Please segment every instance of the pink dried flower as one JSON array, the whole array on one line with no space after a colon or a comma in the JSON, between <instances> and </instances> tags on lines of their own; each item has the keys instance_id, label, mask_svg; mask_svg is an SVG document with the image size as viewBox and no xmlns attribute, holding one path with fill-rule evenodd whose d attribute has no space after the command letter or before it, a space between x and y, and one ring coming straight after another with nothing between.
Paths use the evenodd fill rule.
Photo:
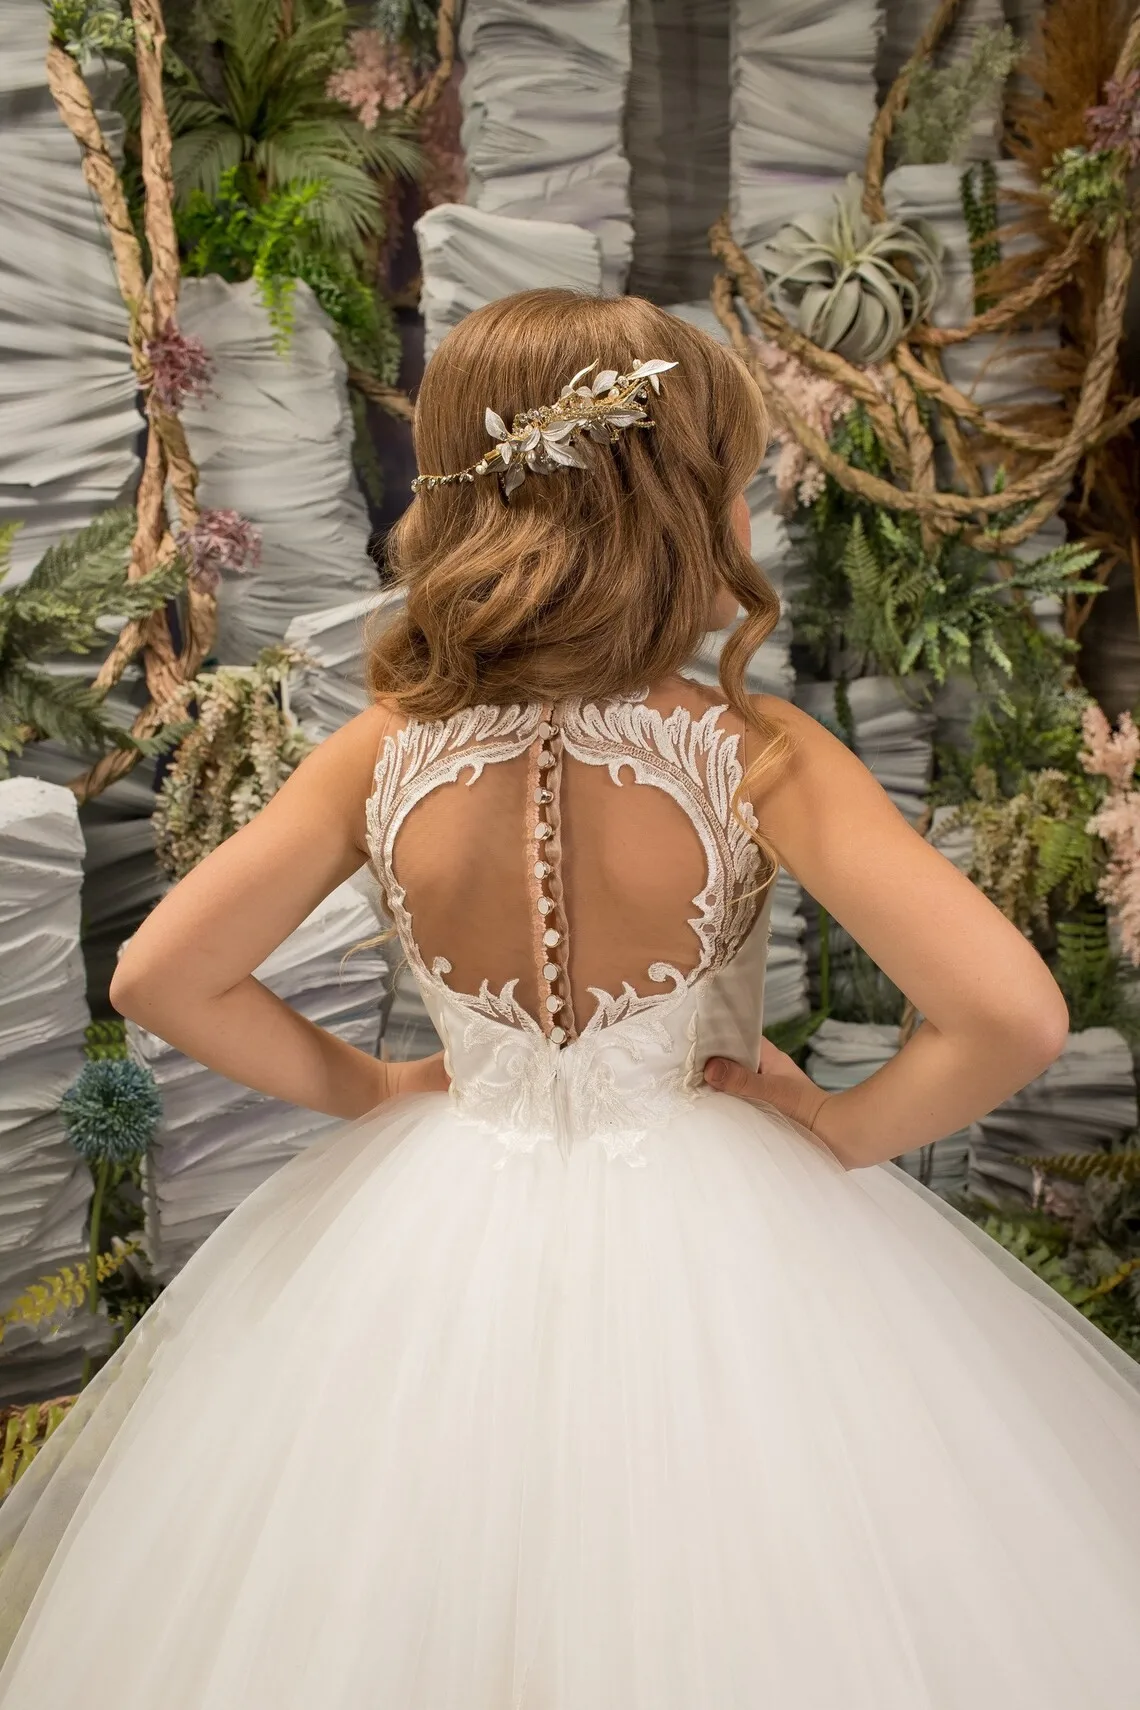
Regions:
<instances>
[{"instance_id":1,"label":"pink dried flower","mask_svg":"<svg viewBox=\"0 0 1140 1710\"><path fill-rule=\"evenodd\" d=\"M366 131L375 129L382 110L396 110L404 107L416 88L416 81L407 54L397 45L387 40L376 29L361 29L351 32L347 44L353 60L352 66L338 70L329 77L326 86L328 96L351 108Z\"/></svg>"},{"instance_id":2,"label":"pink dried flower","mask_svg":"<svg viewBox=\"0 0 1140 1710\"><path fill-rule=\"evenodd\" d=\"M1124 951L1134 965L1140 966L1140 792L1135 783L1135 772L1140 756L1140 735L1129 712L1122 713L1115 732L1098 706L1086 707L1082 721L1085 746L1079 757L1087 774L1106 778L1109 792L1097 813L1087 823L1086 830L1104 840L1109 859L1097 895L1114 913Z\"/></svg>"},{"instance_id":3,"label":"pink dried flower","mask_svg":"<svg viewBox=\"0 0 1140 1710\"><path fill-rule=\"evenodd\" d=\"M198 524L180 534L179 543L185 557L189 575L204 592L215 592L219 586L222 572L241 573L249 562L256 566L260 561L262 539L260 531L233 509L207 509L200 512Z\"/></svg>"},{"instance_id":4,"label":"pink dried flower","mask_svg":"<svg viewBox=\"0 0 1140 1710\"><path fill-rule=\"evenodd\" d=\"M1086 112L1089 142L1096 150L1119 150L1124 152L1130 168L1140 164L1140 68L1129 72L1122 78L1113 78L1107 81L1104 88L1105 100L1103 104L1089 108Z\"/></svg>"},{"instance_id":5,"label":"pink dried flower","mask_svg":"<svg viewBox=\"0 0 1140 1710\"><path fill-rule=\"evenodd\" d=\"M1110 794L1100 810L1088 823L1087 829L1103 839L1109 851L1109 861L1098 890L1099 897L1114 913L1120 933L1122 948L1134 965L1140 966L1140 792L1132 790L1119 794Z\"/></svg>"},{"instance_id":6,"label":"pink dried flower","mask_svg":"<svg viewBox=\"0 0 1140 1710\"><path fill-rule=\"evenodd\" d=\"M159 408L168 413L177 413L187 399L200 399L209 394L213 363L202 339L182 333L174 322L170 321L154 338L146 342L143 352L152 369L150 389Z\"/></svg>"},{"instance_id":7,"label":"pink dried flower","mask_svg":"<svg viewBox=\"0 0 1140 1710\"><path fill-rule=\"evenodd\" d=\"M772 342L754 336L753 345L779 392L803 419L825 439L829 439L836 424L853 409L856 400L843 386L815 374L796 357ZM824 491L825 475L821 469L777 417L772 422L772 436L779 449L774 468L774 477L780 498L786 509L811 505Z\"/></svg>"},{"instance_id":8,"label":"pink dried flower","mask_svg":"<svg viewBox=\"0 0 1140 1710\"><path fill-rule=\"evenodd\" d=\"M1114 732L1100 706L1093 705L1086 707L1081 719L1085 746L1080 755L1081 764L1088 775L1106 777L1113 792L1130 790L1133 786L1134 773L1140 757L1140 737L1130 713L1124 711L1118 722L1118 729Z\"/></svg>"}]
</instances>

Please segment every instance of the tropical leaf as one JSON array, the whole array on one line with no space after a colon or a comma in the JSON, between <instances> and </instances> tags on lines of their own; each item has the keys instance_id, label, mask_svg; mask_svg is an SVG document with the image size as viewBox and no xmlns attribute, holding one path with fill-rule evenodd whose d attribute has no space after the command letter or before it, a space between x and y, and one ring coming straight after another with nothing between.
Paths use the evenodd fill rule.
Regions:
<instances>
[{"instance_id":1,"label":"tropical leaf","mask_svg":"<svg viewBox=\"0 0 1140 1710\"><path fill-rule=\"evenodd\" d=\"M242 158L242 139L231 127L215 121L177 137L172 144L172 168L180 201L184 205L195 191L203 193L212 200L219 196L225 174L240 165Z\"/></svg>"},{"instance_id":2,"label":"tropical leaf","mask_svg":"<svg viewBox=\"0 0 1140 1710\"><path fill-rule=\"evenodd\" d=\"M244 188L255 203L275 191L318 184L322 192L313 214L326 244L362 257L367 239L382 232L385 201L377 180L395 175L414 175L422 161L413 122L400 112L385 112L371 131L326 92L330 74L343 63L346 35L352 20L341 0L291 0L287 19L283 0L216 0L210 9L214 49L207 77L176 61L168 76L168 107L174 139L172 166L179 205L185 207L195 190L218 197L226 173L239 166L250 178Z\"/></svg>"}]
</instances>

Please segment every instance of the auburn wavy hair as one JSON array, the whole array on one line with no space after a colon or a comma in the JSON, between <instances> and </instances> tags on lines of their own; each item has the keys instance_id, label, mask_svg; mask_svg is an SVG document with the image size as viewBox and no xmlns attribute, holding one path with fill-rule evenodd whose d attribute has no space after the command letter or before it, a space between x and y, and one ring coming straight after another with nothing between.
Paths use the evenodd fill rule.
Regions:
<instances>
[{"instance_id":1,"label":"auburn wavy hair","mask_svg":"<svg viewBox=\"0 0 1140 1710\"><path fill-rule=\"evenodd\" d=\"M592 361L623 374L650 357L677 362L650 399L653 427L624 429L612 446L578 442L591 467L531 476L506 500L496 476L419 492L386 541L387 564L406 595L402 608L369 638L368 682L372 693L418 719L441 719L471 704L596 699L633 692L682 669L709 629L721 584L733 593L746 614L721 652L720 680L725 699L759 738L742 793L783 754L787 739L780 728L757 712L744 689L745 666L779 620L779 596L738 540L731 521L731 505L755 474L765 449L768 428L761 394L739 357L697 328L641 299L586 296L560 289L538 289L500 299L468 315L442 340L426 368L416 405L414 442L421 473L455 472L476 463L490 446L483 415L488 405L509 423L516 413L554 402L571 376Z\"/></svg>"}]
</instances>

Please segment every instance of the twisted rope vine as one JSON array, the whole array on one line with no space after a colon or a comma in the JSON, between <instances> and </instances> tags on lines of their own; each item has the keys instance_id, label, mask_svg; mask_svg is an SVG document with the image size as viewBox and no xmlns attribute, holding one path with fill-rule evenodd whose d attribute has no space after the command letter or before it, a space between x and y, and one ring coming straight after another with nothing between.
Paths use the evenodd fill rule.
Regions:
<instances>
[{"instance_id":1,"label":"twisted rope vine","mask_svg":"<svg viewBox=\"0 0 1140 1710\"><path fill-rule=\"evenodd\" d=\"M762 275L733 237L726 217L710 231L710 246L722 266L711 292L713 309L760 387L775 418L842 488L888 509L918 515L927 538L966 527L969 537L998 556L1033 534L1061 503L1084 456L1140 418L1140 398L1111 413L1108 408L1121 339L1132 265L1127 233L1122 228L1105 240L1103 291L1095 316L1093 346L1067 433L1060 439L1016 427L991 415L947 380L939 356L943 348L1010 327L1069 278L1082 254L1098 235L1086 220L1029 285L956 328L934 327L926 320L913 329L879 371L885 388L834 351L824 351L791 325L770 300ZM764 367L738 307L742 302L761 333L818 375L841 385L863 406L882 444L890 468L891 480L852 467L802 415ZM944 0L886 98L872 129L865 165L864 207L871 218L885 218L882 185L886 147L915 70L927 58L954 17L961 0ZM976 460L976 447L988 441L1040 459L1036 467L999 493L986 493ZM917 404L920 395L936 401L959 492L938 490L933 479L934 444ZM1140 11L1132 20L1114 74L1120 79L1140 60ZM997 521L1017 509L1023 513L1012 521Z\"/></svg>"},{"instance_id":2,"label":"twisted rope vine","mask_svg":"<svg viewBox=\"0 0 1140 1710\"><path fill-rule=\"evenodd\" d=\"M170 562L178 550L168 526L165 494L169 483L182 529L191 530L199 520L197 496L198 475L178 416L156 398L148 348L175 320L181 276L174 222L170 130L161 81L165 30L160 0L131 0L141 107L141 148L145 201L145 230L153 264L148 282L123 190L86 84L74 60L55 42L48 48L47 81L61 118L80 146L82 171L104 214L119 291L127 310L130 356L144 401L148 430L144 464L136 500L136 523L127 576L138 580ZM183 646L177 648L165 609L125 624L94 680L96 689L110 689L140 653L150 699L131 725L131 734L142 739L158 732L182 685L195 676L214 638L217 600L190 579L187 587ZM70 783L80 802L91 799L134 767L140 757L138 750L114 749Z\"/></svg>"}]
</instances>

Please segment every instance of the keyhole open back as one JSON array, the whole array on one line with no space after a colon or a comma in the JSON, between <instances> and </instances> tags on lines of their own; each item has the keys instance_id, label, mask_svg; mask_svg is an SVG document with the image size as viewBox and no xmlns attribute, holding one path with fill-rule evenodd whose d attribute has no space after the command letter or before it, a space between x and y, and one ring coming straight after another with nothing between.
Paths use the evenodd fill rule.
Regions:
<instances>
[{"instance_id":1,"label":"keyhole open back","mask_svg":"<svg viewBox=\"0 0 1140 1710\"><path fill-rule=\"evenodd\" d=\"M506 993L513 1004L557 1044L569 1044L619 996L662 997L732 952L759 910L757 848L730 809L741 766L742 724L699 685L678 677L643 695L606 703L470 709L439 725L414 725L394 715L377 768L377 792L370 807L378 871L411 958L460 994Z\"/></svg>"}]
</instances>

